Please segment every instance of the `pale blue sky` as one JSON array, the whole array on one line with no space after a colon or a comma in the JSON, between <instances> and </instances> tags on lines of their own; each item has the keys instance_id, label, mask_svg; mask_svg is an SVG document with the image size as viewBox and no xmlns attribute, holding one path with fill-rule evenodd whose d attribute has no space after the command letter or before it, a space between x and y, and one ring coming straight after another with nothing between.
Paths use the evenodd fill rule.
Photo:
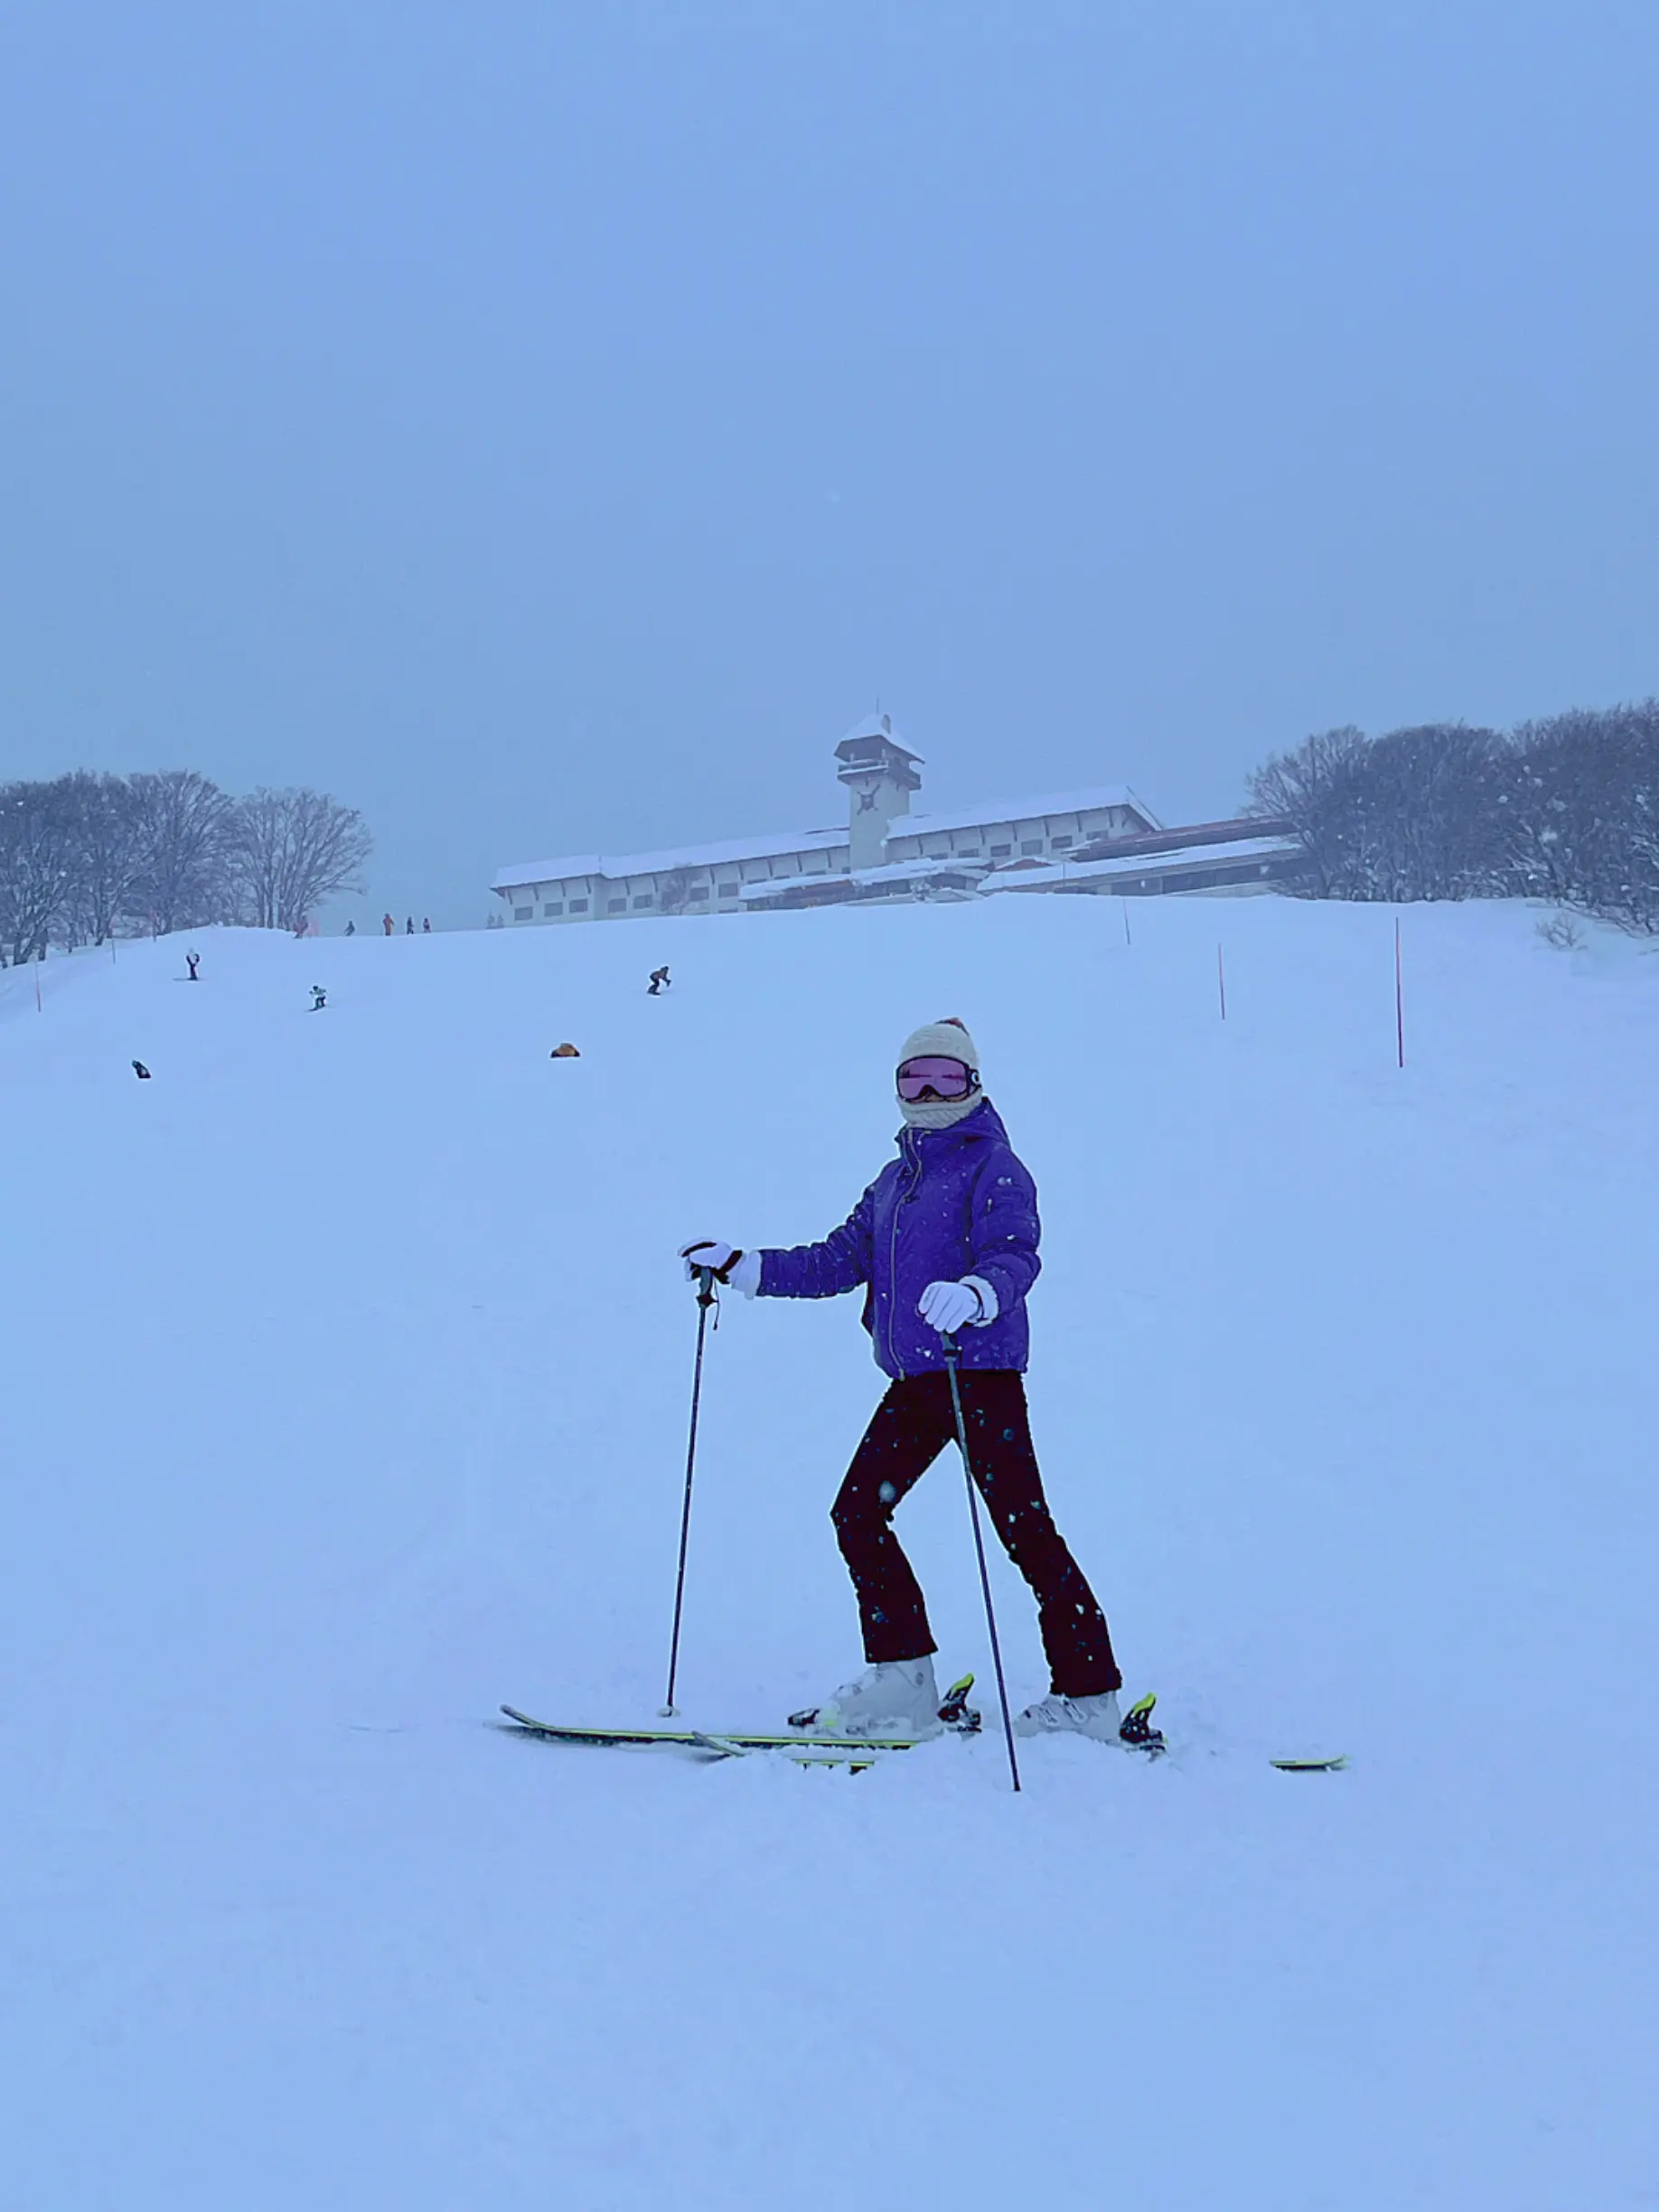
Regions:
<instances>
[{"instance_id":1,"label":"pale blue sky","mask_svg":"<svg viewBox=\"0 0 1659 2212\"><path fill-rule=\"evenodd\" d=\"M832 743L878 696L927 766L923 804L1126 779L1170 820L1230 811L1261 754L1332 723L1513 717L1659 689L1658 5L1288 0L1205 4L631 0L286 0L279 5L58 0L13 14L0 65L0 399L6 431L0 775L189 764L232 786L305 781L363 808L380 846L360 912L481 922L497 864L553 851L647 847L836 820Z\"/></svg>"}]
</instances>

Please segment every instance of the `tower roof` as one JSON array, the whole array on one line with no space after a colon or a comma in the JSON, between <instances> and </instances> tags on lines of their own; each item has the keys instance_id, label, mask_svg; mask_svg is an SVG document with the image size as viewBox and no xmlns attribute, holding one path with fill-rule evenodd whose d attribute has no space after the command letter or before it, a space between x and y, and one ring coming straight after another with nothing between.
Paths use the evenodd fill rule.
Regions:
<instances>
[{"instance_id":1,"label":"tower roof","mask_svg":"<svg viewBox=\"0 0 1659 2212\"><path fill-rule=\"evenodd\" d=\"M908 751L895 737L890 714L873 713L856 723L846 734L836 748L836 756L842 761L868 758L874 745L884 746L906 762L920 762L922 757Z\"/></svg>"}]
</instances>

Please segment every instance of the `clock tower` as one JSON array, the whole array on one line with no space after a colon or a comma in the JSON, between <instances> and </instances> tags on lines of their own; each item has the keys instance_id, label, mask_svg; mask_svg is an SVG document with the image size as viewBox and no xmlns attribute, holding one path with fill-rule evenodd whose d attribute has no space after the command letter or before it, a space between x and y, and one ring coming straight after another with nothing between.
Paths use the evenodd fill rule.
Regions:
<instances>
[{"instance_id":1,"label":"clock tower","mask_svg":"<svg viewBox=\"0 0 1659 2212\"><path fill-rule=\"evenodd\" d=\"M895 819L908 812L910 794L920 788L919 758L895 741L890 717L883 713L856 726L836 747L839 778L848 791L850 866L853 873L884 865L888 830Z\"/></svg>"}]
</instances>

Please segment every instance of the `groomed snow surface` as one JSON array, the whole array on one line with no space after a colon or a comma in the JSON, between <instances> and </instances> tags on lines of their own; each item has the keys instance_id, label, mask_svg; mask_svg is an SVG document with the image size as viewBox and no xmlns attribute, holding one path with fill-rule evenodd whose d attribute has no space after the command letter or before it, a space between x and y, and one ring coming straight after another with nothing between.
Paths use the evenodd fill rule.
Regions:
<instances>
[{"instance_id":1,"label":"groomed snow surface","mask_svg":"<svg viewBox=\"0 0 1659 2212\"><path fill-rule=\"evenodd\" d=\"M21 2212L689 2212L747 2206L918 2212L1095 2206L1133 2212L1597 2212L1655 2204L1655 1327L1659 957L1609 933L1558 952L1521 907L1406 911L1407 1068L1395 1066L1392 913L1273 900L1135 903L1082 899L324 942L213 931L0 977L8 1495L0 1643L0 2202ZM663 1693L696 1313L671 1255L692 1234L784 1243L827 1231L888 1155L895 1048L918 1020L962 1015L1044 1204L1045 1270L1034 1296L1033 1421L1057 1517L1106 1603L1132 1694L1155 1687L1174 1754L1157 1766L1083 1741L1025 1746L1023 1795L1009 1793L959 1467L942 1458L899 1521L930 1596L944 1674L979 1672L989 1728L858 1774L517 1740L490 1725L501 1699L565 1720L649 1720ZM708 1352L680 1701L700 1725L771 1723L857 1666L856 1618L826 1509L879 1386L855 1306L731 1301ZM993 1576L1015 1697L1046 1687L1030 1605L999 1555ZM1285 1776L1270 1756L1341 1751L1345 1774Z\"/></svg>"}]
</instances>

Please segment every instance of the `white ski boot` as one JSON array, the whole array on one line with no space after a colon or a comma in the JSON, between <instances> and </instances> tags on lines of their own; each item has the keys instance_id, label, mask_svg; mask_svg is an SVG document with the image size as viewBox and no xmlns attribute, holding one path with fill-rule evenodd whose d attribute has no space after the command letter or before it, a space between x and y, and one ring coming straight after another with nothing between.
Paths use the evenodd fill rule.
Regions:
<instances>
[{"instance_id":1,"label":"white ski boot","mask_svg":"<svg viewBox=\"0 0 1659 2212\"><path fill-rule=\"evenodd\" d=\"M818 1711L813 1726L817 1733L919 1739L942 1733L933 1657L928 1655L901 1662L876 1664L841 1688Z\"/></svg>"},{"instance_id":2,"label":"white ski boot","mask_svg":"<svg viewBox=\"0 0 1659 2212\"><path fill-rule=\"evenodd\" d=\"M1032 1704L1016 1717L1013 1725L1016 1735L1032 1738L1050 1732L1073 1732L1116 1745L1121 1743L1122 1720L1116 1691L1081 1698L1070 1698L1055 1693Z\"/></svg>"}]
</instances>

